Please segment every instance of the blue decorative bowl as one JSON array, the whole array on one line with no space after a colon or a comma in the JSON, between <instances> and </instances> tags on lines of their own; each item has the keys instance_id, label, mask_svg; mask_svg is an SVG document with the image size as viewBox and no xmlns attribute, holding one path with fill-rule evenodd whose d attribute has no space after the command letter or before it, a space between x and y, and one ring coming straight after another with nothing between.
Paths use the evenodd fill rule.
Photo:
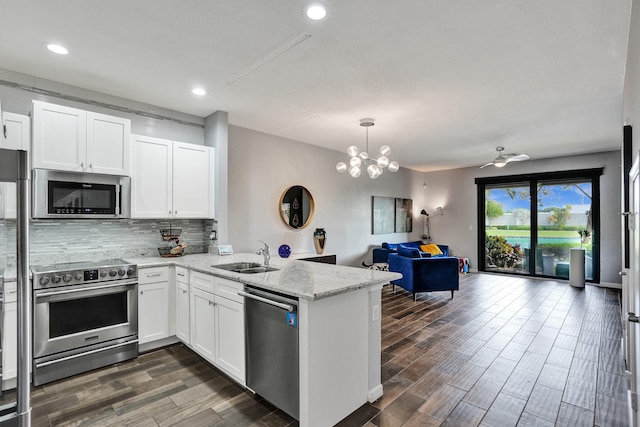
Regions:
<instances>
[{"instance_id":1,"label":"blue decorative bowl","mask_svg":"<svg viewBox=\"0 0 640 427\"><path fill-rule=\"evenodd\" d=\"M278 249L278 253L281 258L287 258L289 257L291 253L291 249L289 245L283 244Z\"/></svg>"}]
</instances>

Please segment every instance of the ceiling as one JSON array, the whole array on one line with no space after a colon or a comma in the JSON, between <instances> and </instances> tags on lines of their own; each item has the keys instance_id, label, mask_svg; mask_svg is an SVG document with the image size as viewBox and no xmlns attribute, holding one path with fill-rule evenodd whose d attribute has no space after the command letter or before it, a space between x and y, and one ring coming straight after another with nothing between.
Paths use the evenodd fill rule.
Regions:
<instances>
[{"instance_id":1,"label":"ceiling","mask_svg":"<svg viewBox=\"0 0 640 427\"><path fill-rule=\"evenodd\" d=\"M111 0L98 2L82 0L2 1L3 23L0 27L0 68L204 117L218 110L228 111L230 124L344 152L353 143L364 149L366 131L358 125L361 118L374 118L377 124L369 130L370 152L387 143L393 149L390 158L404 167L425 171L482 165L496 157L495 146L503 145L506 153L526 153L533 159L619 149L623 121L622 100L631 0L566 0L544 1L510 0L401 0L326 0L331 15L322 22L310 22L303 13L307 0ZM59 56L46 51L43 42L58 42L69 48L69 55ZM207 90L205 97L196 97L189 91L199 85Z\"/></svg>"}]
</instances>

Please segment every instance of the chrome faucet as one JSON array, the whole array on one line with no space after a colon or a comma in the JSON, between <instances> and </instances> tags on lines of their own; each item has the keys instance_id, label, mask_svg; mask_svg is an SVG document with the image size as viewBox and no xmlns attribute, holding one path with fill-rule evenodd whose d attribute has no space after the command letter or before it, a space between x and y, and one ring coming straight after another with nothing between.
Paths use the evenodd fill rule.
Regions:
<instances>
[{"instance_id":1,"label":"chrome faucet","mask_svg":"<svg viewBox=\"0 0 640 427\"><path fill-rule=\"evenodd\" d=\"M260 240L259 241L264 244L264 247L259 249L256 253L259 255L263 255L264 259L264 264L265 266L269 266L270 256L269 250L269 246L264 241Z\"/></svg>"}]
</instances>

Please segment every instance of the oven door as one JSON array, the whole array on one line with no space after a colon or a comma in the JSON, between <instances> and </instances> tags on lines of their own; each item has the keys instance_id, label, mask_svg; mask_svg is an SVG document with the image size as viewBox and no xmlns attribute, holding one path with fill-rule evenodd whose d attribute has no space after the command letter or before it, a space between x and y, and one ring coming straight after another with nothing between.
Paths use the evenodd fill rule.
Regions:
<instances>
[{"instance_id":1,"label":"oven door","mask_svg":"<svg viewBox=\"0 0 640 427\"><path fill-rule=\"evenodd\" d=\"M33 311L33 357L35 358L80 348L124 337L137 336L138 332L137 293L137 281L132 282L120 282L115 284L34 290Z\"/></svg>"}]
</instances>

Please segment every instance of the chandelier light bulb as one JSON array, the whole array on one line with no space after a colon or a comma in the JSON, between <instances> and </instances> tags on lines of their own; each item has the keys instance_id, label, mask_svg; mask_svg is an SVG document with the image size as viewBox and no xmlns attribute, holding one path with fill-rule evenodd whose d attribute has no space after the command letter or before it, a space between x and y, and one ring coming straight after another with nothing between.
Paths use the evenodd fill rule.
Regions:
<instances>
[{"instance_id":1,"label":"chandelier light bulb","mask_svg":"<svg viewBox=\"0 0 640 427\"><path fill-rule=\"evenodd\" d=\"M343 173L347 171L347 166L344 162L340 162L336 164L336 169L339 173Z\"/></svg>"},{"instance_id":2,"label":"chandelier light bulb","mask_svg":"<svg viewBox=\"0 0 640 427\"><path fill-rule=\"evenodd\" d=\"M351 157L353 157L357 156L359 151L357 147L354 145L350 146L349 146L347 150L347 154Z\"/></svg>"},{"instance_id":3,"label":"chandelier light bulb","mask_svg":"<svg viewBox=\"0 0 640 427\"><path fill-rule=\"evenodd\" d=\"M394 161L393 161L389 163L388 168L390 172L396 172L399 170L399 166L398 162Z\"/></svg>"},{"instance_id":4,"label":"chandelier light bulb","mask_svg":"<svg viewBox=\"0 0 640 427\"><path fill-rule=\"evenodd\" d=\"M350 173L351 177L356 178L360 176L361 175L361 171L359 167L351 167L349 170L349 175Z\"/></svg>"},{"instance_id":5,"label":"chandelier light bulb","mask_svg":"<svg viewBox=\"0 0 640 427\"><path fill-rule=\"evenodd\" d=\"M361 152L357 155L363 160L365 160L369 158L369 157L368 153L363 151L364 152Z\"/></svg>"},{"instance_id":6,"label":"chandelier light bulb","mask_svg":"<svg viewBox=\"0 0 640 427\"><path fill-rule=\"evenodd\" d=\"M371 179L375 179L379 177L382 173L382 169L377 166L377 164L372 164L368 166L367 170L368 174Z\"/></svg>"},{"instance_id":7,"label":"chandelier light bulb","mask_svg":"<svg viewBox=\"0 0 640 427\"><path fill-rule=\"evenodd\" d=\"M385 157L390 155L391 151L390 147L386 145L382 145L384 146L380 147L380 154Z\"/></svg>"},{"instance_id":8,"label":"chandelier light bulb","mask_svg":"<svg viewBox=\"0 0 640 427\"><path fill-rule=\"evenodd\" d=\"M377 163L378 167L383 168L387 167L389 164L389 159L385 156L381 156L377 159Z\"/></svg>"},{"instance_id":9,"label":"chandelier light bulb","mask_svg":"<svg viewBox=\"0 0 640 427\"><path fill-rule=\"evenodd\" d=\"M350 166L353 167L359 167L361 164L362 163L360 158L356 156L357 157L352 157L350 160Z\"/></svg>"}]
</instances>

